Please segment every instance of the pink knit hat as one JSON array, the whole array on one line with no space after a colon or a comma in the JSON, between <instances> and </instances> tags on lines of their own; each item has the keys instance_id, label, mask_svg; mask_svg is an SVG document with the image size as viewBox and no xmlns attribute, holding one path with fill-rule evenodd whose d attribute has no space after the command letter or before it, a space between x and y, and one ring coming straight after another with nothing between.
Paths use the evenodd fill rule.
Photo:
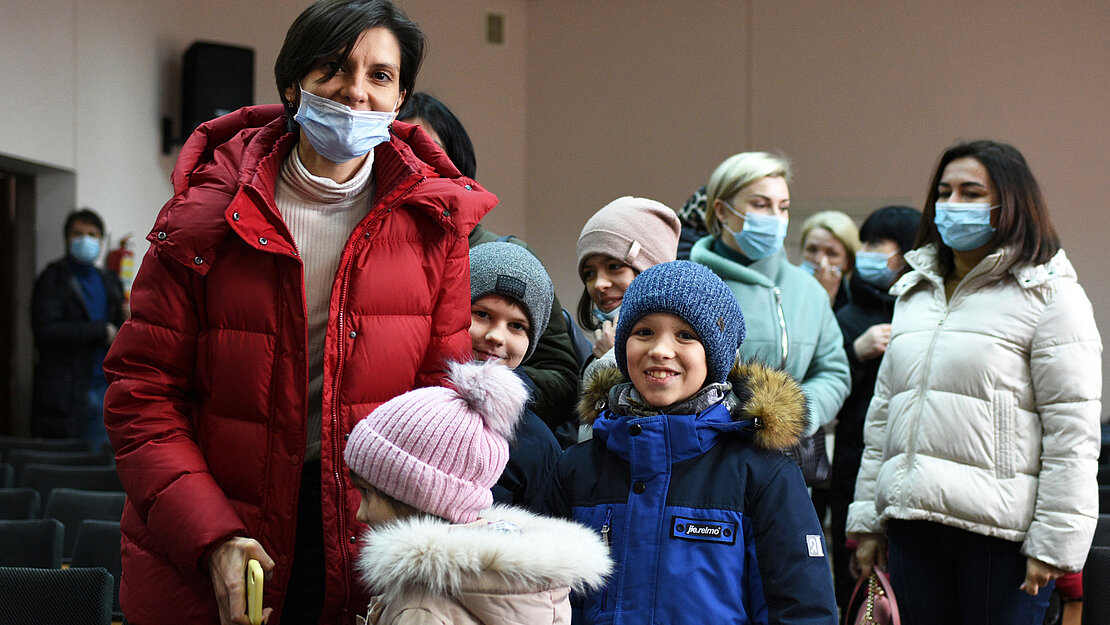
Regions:
<instances>
[{"instance_id":1,"label":"pink knit hat","mask_svg":"<svg viewBox=\"0 0 1110 625\"><path fill-rule=\"evenodd\" d=\"M450 363L448 379L454 388L430 387L413 390L384 403L354 427L344 451L344 459L351 470L377 489L398 500L455 523L467 523L476 520L479 512L492 504L491 488L498 480L509 458L509 441L522 415L528 392L522 380L510 368L491 362Z\"/></svg>"},{"instance_id":2,"label":"pink knit hat","mask_svg":"<svg viewBox=\"0 0 1110 625\"><path fill-rule=\"evenodd\" d=\"M661 203L650 199L625 196L613 201L601 209L590 218L582 229L577 244L578 269L580 274L584 263L591 255L602 254L629 265L639 273L652 266L676 259L681 224L675 211Z\"/></svg>"}]
</instances>

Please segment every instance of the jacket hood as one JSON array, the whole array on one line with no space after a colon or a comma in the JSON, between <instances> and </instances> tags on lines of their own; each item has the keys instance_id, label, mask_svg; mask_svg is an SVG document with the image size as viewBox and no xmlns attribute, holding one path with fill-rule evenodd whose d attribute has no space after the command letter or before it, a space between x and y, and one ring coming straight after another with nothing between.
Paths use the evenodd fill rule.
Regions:
<instances>
[{"instance_id":1,"label":"jacket hood","mask_svg":"<svg viewBox=\"0 0 1110 625\"><path fill-rule=\"evenodd\" d=\"M494 505L475 523L455 526L435 517L410 518L365 532L356 567L363 580L387 604L402 594L406 588L420 587L435 595L449 595L458 600L468 591L475 591L487 601L490 594L515 594L565 588L580 591L599 587L611 571L612 565L607 548L595 532L574 522L539 516L518 508Z\"/></svg>"},{"instance_id":2,"label":"jacket hood","mask_svg":"<svg viewBox=\"0 0 1110 625\"><path fill-rule=\"evenodd\" d=\"M148 237L152 245L202 274L207 272L219 244L232 229L249 243L264 237L269 243L269 251L293 256L297 254L273 200L281 164L297 142L299 134L287 131L283 107L277 104L244 108L202 124L190 135L181 151L171 177L175 195L161 210ZM374 205L393 207L399 203L423 213L454 236L465 236L497 202L497 198L470 179L462 176L443 152L417 126L395 121L391 127L391 140L378 145L374 151Z\"/></svg>"},{"instance_id":3,"label":"jacket hood","mask_svg":"<svg viewBox=\"0 0 1110 625\"><path fill-rule=\"evenodd\" d=\"M809 422L806 398L799 384L788 373L757 362L735 364L728 377L739 406L732 412L735 420L753 420L755 427L753 439L756 446L764 449L781 450L790 448L801 440ZM582 424L591 426L608 406L611 388L628 381L611 360L605 362L587 371L577 409Z\"/></svg>"},{"instance_id":4,"label":"jacket hood","mask_svg":"<svg viewBox=\"0 0 1110 625\"><path fill-rule=\"evenodd\" d=\"M1013 257L1013 249L1004 247L991 252L971 271L977 274L983 273L991 279L998 279L1008 274L1013 276L1021 287L1028 289L1038 287L1058 278L1066 278L1074 281L1078 276L1062 248L1047 263L1036 265L1018 262ZM943 278L939 273L936 244L930 244L905 253L904 258L913 270L903 276L891 287L890 294L894 296L901 296L923 279L943 286Z\"/></svg>"}]
</instances>

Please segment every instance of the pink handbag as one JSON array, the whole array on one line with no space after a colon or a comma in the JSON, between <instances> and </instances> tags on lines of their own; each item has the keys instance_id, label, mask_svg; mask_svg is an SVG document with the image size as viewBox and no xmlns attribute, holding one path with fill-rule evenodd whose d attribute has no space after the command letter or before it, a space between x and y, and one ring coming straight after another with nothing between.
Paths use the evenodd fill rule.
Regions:
<instances>
[{"instance_id":1,"label":"pink handbag","mask_svg":"<svg viewBox=\"0 0 1110 625\"><path fill-rule=\"evenodd\" d=\"M900 618L896 600L887 573L878 567L874 567L871 575L868 579L859 578L844 614L844 625L900 625Z\"/></svg>"}]
</instances>

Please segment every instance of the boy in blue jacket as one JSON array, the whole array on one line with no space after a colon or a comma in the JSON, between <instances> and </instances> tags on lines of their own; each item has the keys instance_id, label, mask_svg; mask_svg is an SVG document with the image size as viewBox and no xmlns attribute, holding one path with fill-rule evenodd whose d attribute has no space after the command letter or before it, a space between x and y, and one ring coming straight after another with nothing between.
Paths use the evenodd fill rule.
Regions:
<instances>
[{"instance_id":1,"label":"boy in blue jacket","mask_svg":"<svg viewBox=\"0 0 1110 625\"><path fill-rule=\"evenodd\" d=\"M806 429L806 402L800 388L789 375L758 363L736 365L737 351L744 337L744 316L727 286L708 268L683 260L654 266L638 275L626 291L616 332L615 363L600 361L587 372L579 411L585 423L593 426L594 438L565 451L540 500L542 512L569 517L597 530L610 547L617 568L604 589L578 599L576 623L635 623L836 624L837 613L824 537L797 464L780 452L795 443Z\"/></svg>"}]
</instances>

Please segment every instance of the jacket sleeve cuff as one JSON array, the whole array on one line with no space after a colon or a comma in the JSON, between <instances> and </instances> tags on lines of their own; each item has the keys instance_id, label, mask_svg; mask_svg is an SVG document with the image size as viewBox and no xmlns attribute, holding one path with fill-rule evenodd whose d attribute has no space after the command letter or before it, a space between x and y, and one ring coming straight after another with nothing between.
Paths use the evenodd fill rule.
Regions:
<instances>
[{"instance_id":1,"label":"jacket sleeve cuff","mask_svg":"<svg viewBox=\"0 0 1110 625\"><path fill-rule=\"evenodd\" d=\"M1021 548L1022 554L1068 572L1074 572L1082 570L1088 554L1089 546L1093 537L1096 522L1095 518L1077 515L1066 515L1071 519L1055 518L1052 524L1034 520L1027 532Z\"/></svg>"},{"instance_id":2,"label":"jacket sleeve cuff","mask_svg":"<svg viewBox=\"0 0 1110 625\"><path fill-rule=\"evenodd\" d=\"M206 558L215 546L234 536L247 536L247 529L219 487L208 473L191 473L183 475L158 494L149 511L147 525L152 535L158 537L162 547L175 566L186 576L193 574L200 568L206 566Z\"/></svg>"},{"instance_id":3,"label":"jacket sleeve cuff","mask_svg":"<svg viewBox=\"0 0 1110 625\"><path fill-rule=\"evenodd\" d=\"M857 501L850 504L846 524L846 534L854 534L884 533L884 529L880 521L873 501Z\"/></svg>"}]
</instances>

